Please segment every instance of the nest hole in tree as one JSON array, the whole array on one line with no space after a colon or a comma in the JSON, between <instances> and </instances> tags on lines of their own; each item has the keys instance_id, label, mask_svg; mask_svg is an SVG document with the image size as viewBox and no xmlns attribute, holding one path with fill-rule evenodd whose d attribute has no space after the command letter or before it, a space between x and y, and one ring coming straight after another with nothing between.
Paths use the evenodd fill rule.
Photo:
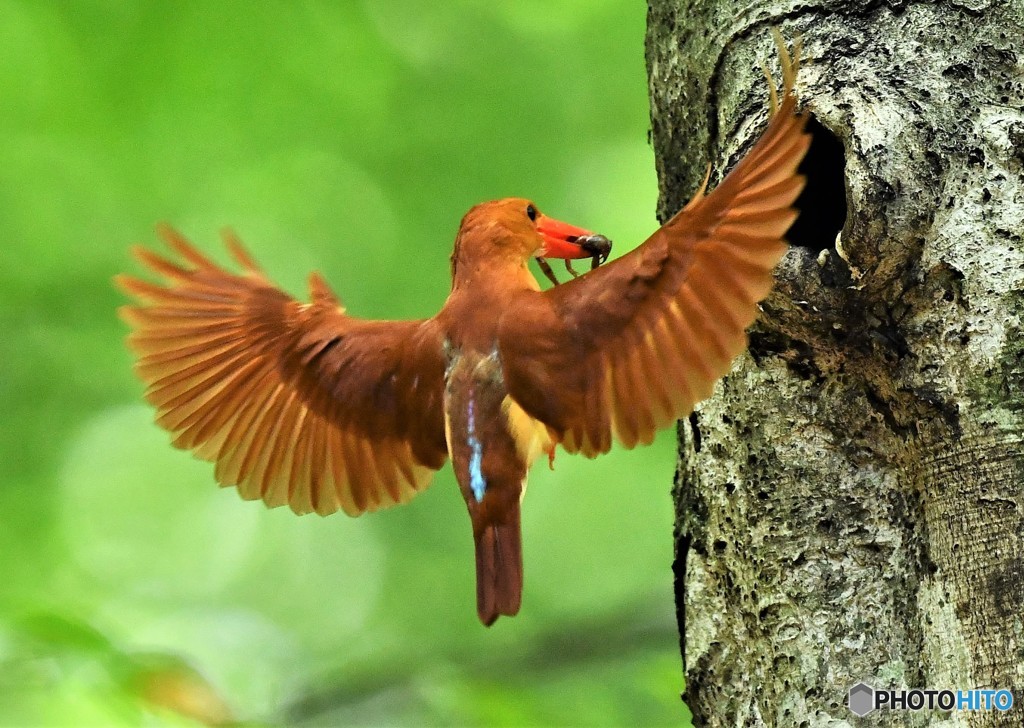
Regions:
<instances>
[{"instance_id":1,"label":"nest hole in tree","mask_svg":"<svg viewBox=\"0 0 1024 728\"><path fill-rule=\"evenodd\" d=\"M801 213L788 232L787 239L791 245L806 248L817 252L834 247L837 236L845 224L847 213L845 176L845 150L840 140L811 113L806 128L811 135L811 143L807 153L797 170L807 178L807 183L794 205Z\"/></svg>"}]
</instances>

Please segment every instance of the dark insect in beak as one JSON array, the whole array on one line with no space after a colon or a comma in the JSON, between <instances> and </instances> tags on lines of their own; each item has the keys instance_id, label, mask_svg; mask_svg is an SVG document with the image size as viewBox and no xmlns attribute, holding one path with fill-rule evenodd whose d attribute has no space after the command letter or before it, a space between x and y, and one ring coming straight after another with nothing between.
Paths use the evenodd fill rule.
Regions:
<instances>
[{"instance_id":1,"label":"dark insect in beak","mask_svg":"<svg viewBox=\"0 0 1024 728\"><path fill-rule=\"evenodd\" d=\"M599 234L594 234L583 236L567 238L567 242L576 244L591 257L591 271L606 261L610 253L612 242L604 236ZM575 278L580 275L572 268L570 261L566 258L565 263L568 272ZM544 273L557 284L557 280L553 276L549 268Z\"/></svg>"},{"instance_id":2,"label":"dark insect in beak","mask_svg":"<svg viewBox=\"0 0 1024 728\"><path fill-rule=\"evenodd\" d=\"M590 253L592 260L592 270L605 262L609 256L612 246L612 241L602 235L596 234L576 239L576 243L580 245L584 251Z\"/></svg>"},{"instance_id":3,"label":"dark insect in beak","mask_svg":"<svg viewBox=\"0 0 1024 728\"><path fill-rule=\"evenodd\" d=\"M607 260L611 251L612 243L607 237L599 234L589 234L585 235L569 235L565 237L565 242L576 246L582 251L583 255L575 254L570 257L574 258L591 257L591 270L595 269ZM537 262L545 276L555 284L559 286L559 282L544 257L538 257ZM579 276L572 266L568 256L564 261L567 271L575 278Z\"/></svg>"}]
</instances>

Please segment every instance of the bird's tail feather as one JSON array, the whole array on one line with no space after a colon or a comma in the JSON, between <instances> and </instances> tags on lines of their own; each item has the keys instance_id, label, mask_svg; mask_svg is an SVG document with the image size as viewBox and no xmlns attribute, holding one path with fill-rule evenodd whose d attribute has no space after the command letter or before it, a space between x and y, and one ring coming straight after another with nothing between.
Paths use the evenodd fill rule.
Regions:
<instances>
[{"instance_id":1,"label":"bird's tail feather","mask_svg":"<svg viewBox=\"0 0 1024 728\"><path fill-rule=\"evenodd\" d=\"M518 506L501 522L487 522L475 535L478 615L484 626L490 626L500 615L514 616L520 609L523 578L520 521Z\"/></svg>"}]
</instances>

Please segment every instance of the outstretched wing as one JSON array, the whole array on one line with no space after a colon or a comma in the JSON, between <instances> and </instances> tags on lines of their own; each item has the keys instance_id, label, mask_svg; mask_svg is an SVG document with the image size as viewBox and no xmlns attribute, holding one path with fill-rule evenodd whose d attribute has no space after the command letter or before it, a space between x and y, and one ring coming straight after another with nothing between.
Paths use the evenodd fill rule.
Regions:
<instances>
[{"instance_id":1,"label":"outstretched wing","mask_svg":"<svg viewBox=\"0 0 1024 728\"><path fill-rule=\"evenodd\" d=\"M136 372L148 386L146 397L157 409L157 422L174 435L174 444L216 464L215 477L223 486L236 485L244 499L262 499L270 507L287 504L298 513L313 511L323 515L342 509L351 515L407 501L427 484L446 458L442 406L443 380L442 333L434 321L366 321L349 317L319 275L310 276L311 304L298 303L269 282L234 237L225 235L229 249L245 270L240 276L215 265L172 229L164 228L160 233L185 262L184 266L137 247L137 259L168 280L165 286L119 275L116 283L142 304L122 307L120 314L134 329L127 342L138 357Z\"/></svg>"},{"instance_id":2,"label":"outstretched wing","mask_svg":"<svg viewBox=\"0 0 1024 728\"><path fill-rule=\"evenodd\" d=\"M577 279L534 295L532 301L501 321L500 348L509 393L527 412L553 429L567 450L591 456L608 451L614 437L628 448L651 441L656 430L689 413L697 402L706 398L747 344L745 330L757 316L758 304L772 288L772 269L787 249L782 238L798 214L792 207L805 182L796 171L810 143L803 115L796 115L791 73L787 75L785 99L758 143L709 196L701 192L680 212L631 253Z\"/></svg>"}]
</instances>

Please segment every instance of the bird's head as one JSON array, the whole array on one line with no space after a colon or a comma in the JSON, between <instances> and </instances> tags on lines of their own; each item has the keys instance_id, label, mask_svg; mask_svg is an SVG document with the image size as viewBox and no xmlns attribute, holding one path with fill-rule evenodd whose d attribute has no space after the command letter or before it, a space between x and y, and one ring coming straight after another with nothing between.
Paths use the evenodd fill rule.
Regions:
<instances>
[{"instance_id":1,"label":"bird's head","mask_svg":"<svg viewBox=\"0 0 1024 728\"><path fill-rule=\"evenodd\" d=\"M530 258L551 258L574 259L598 257L602 263L610 250L610 242L605 237L546 216L529 200L521 198L507 198L475 205L463 218L451 260L453 280L457 270L476 269L510 263L523 268Z\"/></svg>"}]
</instances>

